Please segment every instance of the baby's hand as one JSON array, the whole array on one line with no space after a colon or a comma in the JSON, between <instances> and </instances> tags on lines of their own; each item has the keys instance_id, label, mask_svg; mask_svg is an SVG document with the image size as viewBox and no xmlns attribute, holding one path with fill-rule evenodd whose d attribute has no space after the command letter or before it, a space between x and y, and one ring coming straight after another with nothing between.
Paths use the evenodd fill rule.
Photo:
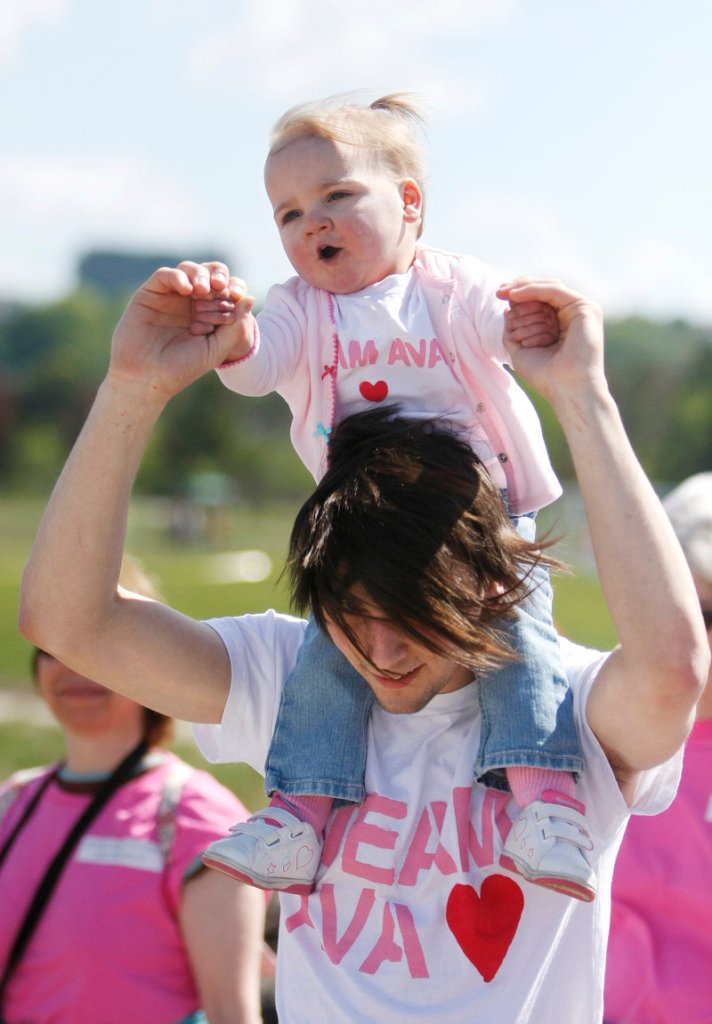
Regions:
<instances>
[{"instance_id":1,"label":"baby's hand","mask_svg":"<svg viewBox=\"0 0 712 1024\"><path fill-rule=\"evenodd\" d=\"M151 396L167 400L205 373L222 364L230 353L239 349L242 334L253 335L252 298L244 294L244 283L232 278L223 263L199 264L185 260L176 268L164 267L157 270L133 296L113 334L109 374L117 386L127 382L149 386ZM233 329L234 335L224 333Z\"/></svg>"},{"instance_id":2,"label":"baby's hand","mask_svg":"<svg viewBox=\"0 0 712 1024\"><path fill-rule=\"evenodd\" d=\"M558 315L556 309L548 303L538 300L515 303L510 301L510 309L516 316L508 315L508 329L510 333L516 324L517 344L524 348L546 348L559 342L560 332Z\"/></svg>"},{"instance_id":3,"label":"baby's hand","mask_svg":"<svg viewBox=\"0 0 712 1024\"><path fill-rule=\"evenodd\" d=\"M235 361L245 356L251 349L254 338L254 326L252 312L255 298L247 293L247 287L243 279L229 275L228 268L221 264L209 264L211 289L208 294L194 299L192 303L190 332L195 335L208 335L217 331L223 340L230 339L232 343L224 362Z\"/></svg>"},{"instance_id":4,"label":"baby's hand","mask_svg":"<svg viewBox=\"0 0 712 1024\"><path fill-rule=\"evenodd\" d=\"M599 305L556 279L519 278L498 288L498 297L509 302L510 307L505 313L504 343L515 371L552 403L563 393L569 395L576 389L606 386L603 364L603 318Z\"/></svg>"}]
</instances>

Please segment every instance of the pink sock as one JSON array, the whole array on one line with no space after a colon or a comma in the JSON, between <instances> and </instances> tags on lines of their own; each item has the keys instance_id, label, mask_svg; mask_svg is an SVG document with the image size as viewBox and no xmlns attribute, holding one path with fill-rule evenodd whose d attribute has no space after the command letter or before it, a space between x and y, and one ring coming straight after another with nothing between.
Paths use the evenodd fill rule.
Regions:
<instances>
[{"instance_id":1,"label":"pink sock","mask_svg":"<svg viewBox=\"0 0 712 1024\"><path fill-rule=\"evenodd\" d=\"M511 766L506 769L507 778L513 795L519 807L523 808L532 802L541 799L544 791L549 790L555 791L563 796L574 799L575 791L575 783L573 774L568 772L541 769L524 766Z\"/></svg>"},{"instance_id":2,"label":"pink sock","mask_svg":"<svg viewBox=\"0 0 712 1024\"><path fill-rule=\"evenodd\" d=\"M314 795L286 795L275 792L270 801L269 807L278 807L296 815L299 819L312 825L317 835L323 834L327 821L333 805L333 798Z\"/></svg>"}]
</instances>

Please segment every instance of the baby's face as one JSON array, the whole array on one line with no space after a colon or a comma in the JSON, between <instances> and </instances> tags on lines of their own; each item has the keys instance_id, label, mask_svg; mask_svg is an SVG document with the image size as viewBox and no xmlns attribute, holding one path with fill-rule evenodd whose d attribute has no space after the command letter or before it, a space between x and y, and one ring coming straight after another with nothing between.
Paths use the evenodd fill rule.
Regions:
<instances>
[{"instance_id":1,"label":"baby's face","mask_svg":"<svg viewBox=\"0 0 712 1024\"><path fill-rule=\"evenodd\" d=\"M337 294L354 293L392 273L404 273L412 263L421 214L422 198L419 186L411 179L396 180L387 169L359 155L358 148L318 138L307 137L295 140L268 158L265 170L265 182L284 249L295 271L309 284Z\"/></svg>"}]
</instances>

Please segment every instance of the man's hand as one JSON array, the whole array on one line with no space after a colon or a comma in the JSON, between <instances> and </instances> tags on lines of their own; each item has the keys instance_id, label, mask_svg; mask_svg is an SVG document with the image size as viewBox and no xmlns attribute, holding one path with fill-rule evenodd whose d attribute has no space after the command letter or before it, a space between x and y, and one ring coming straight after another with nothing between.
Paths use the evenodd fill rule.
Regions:
<instances>
[{"instance_id":1,"label":"man's hand","mask_svg":"<svg viewBox=\"0 0 712 1024\"><path fill-rule=\"evenodd\" d=\"M252 313L254 299L247 294L245 283L230 274L227 267L220 263L198 264L186 261L175 268L161 268L135 293L114 332L109 375L116 382L130 382L146 386L159 400L166 401L208 371L231 359L239 358L248 352L252 344L254 328Z\"/></svg>"},{"instance_id":2,"label":"man's hand","mask_svg":"<svg viewBox=\"0 0 712 1024\"><path fill-rule=\"evenodd\" d=\"M511 307L505 314L504 342L516 372L552 403L563 393L570 395L574 390L605 384L603 361L603 323L602 312L597 304L555 280L528 278L521 278L501 286L497 293L499 297L508 301ZM553 313L558 321L558 338L552 330L550 317ZM544 313L542 304L552 312Z\"/></svg>"}]
</instances>

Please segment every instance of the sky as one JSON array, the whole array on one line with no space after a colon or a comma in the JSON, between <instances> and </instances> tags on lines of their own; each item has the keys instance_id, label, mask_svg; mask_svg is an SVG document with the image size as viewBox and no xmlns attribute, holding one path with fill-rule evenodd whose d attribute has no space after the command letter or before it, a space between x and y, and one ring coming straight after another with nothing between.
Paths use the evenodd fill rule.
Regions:
<instances>
[{"instance_id":1,"label":"sky","mask_svg":"<svg viewBox=\"0 0 712 1024\"><path fill-rule=\"evenodd\" d=\"M637 314L712 324L712 133L709 126L712 102L712 3L702 0L285 0L0 0L0 298L42 303L64 295L75 285L78 256L90 248L224 255L258 298L290 273L263 189L262 170L271 126L290 105L356 89L364 99L402 90L416 93L428 110L426 241L446 249L474 254L507 278L520 274L554 275L599 300L608 315Z\"/></svg>"}]
</instances>

